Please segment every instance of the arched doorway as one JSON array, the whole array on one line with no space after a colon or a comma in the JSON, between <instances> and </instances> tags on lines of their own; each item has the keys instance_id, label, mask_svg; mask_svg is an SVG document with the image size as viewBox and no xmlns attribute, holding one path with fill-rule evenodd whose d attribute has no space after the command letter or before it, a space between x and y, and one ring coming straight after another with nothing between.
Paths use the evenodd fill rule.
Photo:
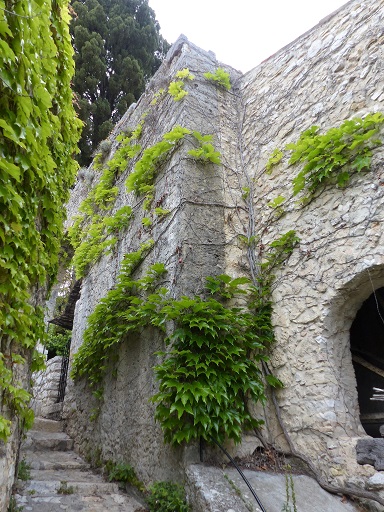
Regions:
<instances>
[{"instance_id":1,"label":"arched doorway","mask_svg":"<svg viewBox=\"0 0 384 512\"><path fill-rule=\"evenodd\" d=\"M362 305L357 313L350 330L350 340L353 363L356 377L361 424L368 435L375 437L381 437L379 429L384 423L384 401L371 399L374 393L373 388L379 388L384 390L384 286L375 290Z\"/></svg>"}]
</instances>

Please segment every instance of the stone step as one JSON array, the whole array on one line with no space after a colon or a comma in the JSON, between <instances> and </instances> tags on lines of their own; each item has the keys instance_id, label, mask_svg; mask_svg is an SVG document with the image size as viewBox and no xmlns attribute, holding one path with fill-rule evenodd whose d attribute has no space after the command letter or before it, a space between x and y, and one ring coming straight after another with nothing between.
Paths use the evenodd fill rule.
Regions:
<instances>
[{"instance_id":1,"label":"stone step","mask_svg":"<svg viewBox=\"0 0 384 512\"><path fill-rule=\"evenodd\" d=\"M18 494L26 496L33 496L37 497L52 496L54 497L61 494L66 495L75 494L88 496L104 494L102 495L117 494L119 491L118 485L114 483L105 482L101 480L93 482L91 478L82 480L80 480L70 475L63 476L63 478L42 480L41 478L36 479L32 477L32 479L24 483L19 488ZM92 475L86 475L89 477Z\"/></svg>"},{"instance_id":2,"label":"stone step","mask_svg":"<svg viewBox=\"0 0 384 512\"><path fill-rule=\"evenodd\" d=\"M43 496L31 495L27 496L15 494L17 505L23 507L24 512L47 512L62 511L75 512L79 511L84 512L145 512L146 510L134 498L120 494L100 495L91 495L89 496L76 494L70 495L61 495L57 494L50 496L47 495Z\"/></svg>"},{"instance_id":3,"label":"stone step","mask_svg":"<svg viewBox=\"0 0 384 512\"><path fill-rule=\"evenodd\" d=\"M63 425L61 421L52 420L44 418L38 417L36 417L32 428L31 431L57 432L63 432Z\"/></svg>"},{"instance_id":4,"label":"stone step","mask_svg":"<svg viewBox=\"0 0 384 512\"><path fill-rule=\"evenodd\" d=\"M100 475L92 472L82 458L73 451L73 440L62 431L62 424L56 421L37 418L33 429L28 433L27 438L22 446L21 455L30 467L30 479L24 482L18 481L15 497L17 505L25 511L38 512L52 512L58 510L93 512L146 512L142 504L133 497L120 492L117 484L104 481Z\"/></svg>"},{"instance_id":5,"label":"stone step","mask_svg":"<svg viewBox=\"0 0 384 512\"><path fill-rule=\"evenodd\" d=\"M26 462L32 470L71 470L69 469L84 470L91 468L79 455L72 451L50 451L38 452L28 451L24 456Z\"/></svg>"},{"instance_id":6,"label":"stone step","mask_svg":"<svg viewBox=\"0 0 384 512\"><path fill-rule=\"evenodd\" d=\"M51 432L39 431L31 430L27 435L27 437L22 446L22 451L37 451L42 450L61 451L65 451L72 450L74 445L74 441L66 434L63 432Z\"/></svg>"},{"instance_id":7,"label":"stone step","mask_svg":"<svg viewBox=\"0 0 384 512\"><path fill-rule=\"evenodd\" d=\"M69 480L80 482L101 483L105 483L105 482L101 475L94 473L93 471L87 470L84 471L76 469L70 469L68 470L30 470L30 476L31 480L40 481L45 481L56 480L60 481L64 480L68 481ZM112 484L114 485L113 489L118 490L116 484Z\"/></svg>"},{"instance_id":8,"label":"stone step","mask_svg":"<svg viewBox=\"0 0 384 512\"><path fill-rule=\"evenodd\" d=\"M224 470L219 468L200 465L190 465L187 470L187 486L189 490L189 494L192 498L192 508L194 512L246 512L250 510L257 512L262 511L251 492L235 469L229 467ZM340 496L332 495L323 490L314 479L304 475L292 475L292 487L290 491L294 492L298 512L358 512L362 509L356 504ZM287 509L293 510L292 501L288 504L286 497L286 475L261 471L242 470L250 483L263 507L267 512L280 512Z\"/></svg>"}]
</instances>

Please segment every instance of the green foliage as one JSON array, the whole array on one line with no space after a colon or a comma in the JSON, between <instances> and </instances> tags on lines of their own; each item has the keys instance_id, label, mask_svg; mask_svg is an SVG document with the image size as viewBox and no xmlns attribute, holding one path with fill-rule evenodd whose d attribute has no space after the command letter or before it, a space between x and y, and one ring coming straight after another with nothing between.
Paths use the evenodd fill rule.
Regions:
<instances>
[{"instance_id":1,"label":"green foliage","mask_svg":"<svg viewBox=\"0 0 384 512\"><path fill-rule=\"evenodd\" d=\"M282 512L297 512L296 499L296 497L294 485L292 474L290 472L285 474L285 481L286 499L285 503L284 503L282 508Z\"/></svg>"},{"instance_id":2,"label":"green foliage","mask_svg":"<svg viewBox=\"0 0 384 512\"><path fill-rule=\"evenodd\" d=\"M384 121L384 115L378 112L373 114L369 114L363 118L356 118L344 121L340 126L329 129L325 134L319 134L319 128L314 126L303 132L297 142L286 145L285 149L291 151L290 166L299 163L303 164L303 168L293 180L293 194L296 195L305 189L306 195L302 201L308 201L321 186L330 183L334 183L341 187L346 186L352 174L365 170L369 170L371 162L373 149L383 143L375 137Z\"/></svg>"},{"instance_id":3,"label":"green foliage","mask_svg":"<svg viewBox=\"0 0 384 512\"><path fill-rule=\"evenodd\" d=\"M57 489L57 493L63 495L71 495L75 493L75 490L73 486L68 486L68 482L66 481L61 481L60 484L59 488Z\"/></svg>"},{"instance_id":4,"label":"green foliage","mask_svg":"<svg viewBox=\"0 0 384 512\"><path fill-rule=\"evenodd\" d=\"M245 200L247 200L251 191L250 187L244 186L246 187L242 187L242 198Z\"/></svg>"},{"instance_id":5,"label":"green foliage","mask_svg":"<svg viewBox=\"0 0 384 512\"><path fill-rule=\"evenodd\" d=\"M55 325L50 324L48 328L47 336L44 341L44 345L47 350L56 356L64 356L68 355L68 347L71 337L71 331L67 330Z\"/></svg>"},{"instance_id":6,"label":"green foliage","mask_svg":"<svg viewBox=\"0 0 384 512\"><path fill-rule=\"evenodd\" d=\"M184 80L194 80L195 78L195 76L191 73L190 72L188 68L183 68L185 69L180 70L176 73L176 77L181 79Z\"/></svg>"},{"instance_id":7,"label":"green foliage","mask_svg":"<svg viewBox=\"0 0 384 512\"><path fill-rule=\"evenodd\" d=\"M188 93L184 88L184 83L181 79L177 81L172 81L169 86L168 91L168 92L172 97L175 101L179 101L185 97Z\"/></svg>"},{"instance_id":8,"label":"green foliage","mask_svg":"<svg viewBox=\"0 0 384 512\"><path fill-rule=\"evenodd\" d=\"M216 277L207 277L206 280L207 281L206 286L207 290L213 295L217 294L226 299L231 299L240 294L246 294L247 292L240 285L248 285L252 282L247 278L243 277L232 279L229 275L223 274Z\"/></svg>"},{"instance_id":9,"label":"green foliage","mask_svg":"<svg viewBox=\"0 0 384 512\"><path fill-rule=\"evenodd\" d=\"M175 126L171 131L164 134L162 140L150 147L145 149L141 157L136 163L133 171L128 177L126 181L126 187L129 192L133 192L137 195L146 194L147 197L153 190L152 188L156 173L158 167L168 153L175 148L180 140L182 140L185 135L191 133L189 129L179 126Z\"/></svg>"},{"instance_id":10,"label":"green foliage","mask_svg":"<svg viewBox=\"0 0 384 512\"><path fill-rule=\"evenodd\" d=\"M272 152L272 153L266 165L267 174L271 174L274 166L278 164L282 160L283 156L283 152L277 148Z\"/></svg>"},{"instance_id":11,"label":"green foliage","mask_svg":"<svg viewBox=\"0 0 384 512\"><path fill-rule=\"evenodd\" d=\"M77 94L79 114L85 125L80 143L81 155L81 165L88 165L100 141L108 136L113 126L126 111L130 104L138 100L144 90L145 84L157 69L169 47L159 33L159 26L156 20L154 11L148 6L147 0L89 0L72 2L75 14L71 24L71 30L75 51L76 73L74 79L74 89Z\"/></svg>"},{"instance_id":12,"label":"green foliage","mask_svg":"<svg viewBox=\"0 0 384 512\"><path fill-rule=\"evenodd\" d=\"M151 240L141 246L139 250L125 255L121 267L120 273L116 287L108 292L107 296L102 299L88 319L88 325L84 335L83 343L74 358L72 372L73 378L86 377L91 385L97 388L102 380L104 375L111 351L117 352L115 345L120 344L129 332L137 330L140 326L140 318L136 318L135 322L129 323L132 303L137 300L135 293L149 288L164 271L164 266L153 265L147 277L135 282L131 278L133 273L153 246L154 242Z\"/></svg>"},{"instance_id":13,"label":"green foliage","mask_svg":"<svg viewBox=\"0 0 384 512\"><path fill-rule=\"evenodd\" d=\"M7 438L10 436L11 432L11 421L6 419L2 416L0 416L0 439L4 442L6 442Z\"/></svg>"},{"instance_id":14,"label":"green foliage","mask_svg":"<svg viewBox=\"0 0 384 512\"><path fill-rule=\"evenodd\" d=\"M108 479L110 482L114 481L131 484L132 485L142 492L146 490L144 485L138 478L133 467L129 464L123 463L116 464L111 461L107 461L106 466L106 470L108 474Z\"/></svg>"},{"instance_id":15,"label":"green foliage","mask_svg":"<svg viewBox=\"0 0 384 512\"><path fill-rule=\"evenodd\" d=\"M231 88L230 76L228 72L227 72L222 68L220 67L216 69L214 73L209 72L205 73L204 72L204 76L207 80L212 81L219 85L227 90L230 90Z\"/></svg>"},{"instance_id":16,"label":"green foliage","mask_svg":"<svg viewBox=\"0 0 384 512\"><path fill-rule=\"evenodd\" d=\"M142 223L144 227L148 227L148 229L151 225L152 227L152 220L150 218L146 217L145 216L142 220Z\"/></svg>"},{"instance_id":17,"label":"green foliage","mask_svg":"<svg viewBox=\"0 0 384 512\"><path fill-rule=\"evenodd\" d=\"M73 159L79 134L80 124L73 109L71 83L73 73L72 50L68 27L67 1L22 1L0 0L0 245L0 383L3 405L30 424L32 415L28 407L29 395L14 378L14 371L20 363L13 364L10 352L25 355L25 365L30 360L28 355L39 339L44 339L43 309L34 306L30 298L30 290L53 280L56 274L65 211L64 204L68 201L70 187L74 181L77 165ZM0 415L0 435L3 442L9 434L9 422Z\"/></svg>"},{"instance_id":18,"label":"green foliage","mask_svg":"<svg viewBox=\"0 0 384 512\"><path fill-rule=\"evenodd\" d=\"M119 146L112 158L105 165L99 180L79 207L80 215L74 217L74 221L68 232L72 245L75 250L73 260L77 278L84 276L91 266L104 254L112 250L118 240L119 232L127 227L132 217L132 211L130 207L126 206L117 211L114 215L106 216L106 212L111 210L114 206L118 192L118 188L115 184L116 180L127 168L128 162L136 157L141 153L125 183L128 191L133 192L137 195L144 195L143 210L149 210L154 197L154 181L159 167L170 152L174 150L182 139L187 135L191 135L199 143L200 147L190 152L195 158L220 164L220 155L209 142L213 137L209 135L202 135L196 131L192 133L189 129L177 126L163 135L162 140L143 151L138 142L141 136L143 125L143 120L132 133L126 134L122 133L117 138ZM159 216L164 216L170 212L161 208L157 208L154 213ZM145 217L142 222L145 227L149 227L153 223L149 217ZM99 163L102 166L103 160L100 156Z\"/></svg>"},{"instance_id":19,"label":"green foliage","mask_svg":"<svg viewBox=\"0 0 384 512\"><path fill-rule=\"evenodd\" d=\"M166 91L166 90L162 88L157 92L156 92L152 101L151 100L151 104L152 106L157 104L158 101L165 95Z\"/></svg>"},{"instance_id":20,"label":"green foliage","mask_svg":"<svg viewBox=\"0 0 384 512\"><path fill-rule=\"evenodd\" d=\"M273 200L267 203L268 206L275 209L279 207L283 204L285 200L284 196L280 195Z\"/></svg>"},{"instance_id":21,"label":"green foliage","mask_svg":"<svg viewBox=\"0 0 384 512\"><path fill-rule=\"evenodd\" d=\"M192 156L196 159L205 162L209 161L216 164L220 164L220 153L216 151L214 147L211 143L213 140L213 136L208 134L204 135L197 131L193 131L191 135L198 142L200 146L198 149L188 151L188 154Z\"/></svg>"},{"instance_id":22,"label":"green foliage","mask_svg":"<svg viewBox=\"0 0 384 512\"><path fill-rule=\"evenodd\" d=\"M170 210L162 208L163 207L156 207L154 210L155 215L157 215L159 217L164 217L170 214Z\"/></svg>"},{"instance_id":23,"label":"green foliage","mask_svg":"<svg viewBox=\"0 0 384 512\"><path fill-rule=\"evenodd\" d=\"M185 493L182 486L171 482L156 482L150 488L150 493L147 499L150 512L188 512L191 510L185 499Z\"/></svg>"},{"instance_id":24,"label":"green foliage","mask_svg":"<svg viewBox=\"0 0 384 512\"><path fill-rule=\"evenodd\" d=\"M266 357L263 342L258 333L262 326L257 315L251 314L248 310L237 307L227 307L215 298L204 299L200 297L191 298L183 297L179 300L171 300L161 308L160 313L164 321L174 321L175 329L165 342L173 347L163 363L155 367L155 373L160 382L159 392L151 400L157 404L155 417L161 424L166 442L177 444L203 438L209 442L211 435L221 443L227 437L240 443L243 428L250 429L260 426L261 422L252 417L247 406L247 398L257 402L265 400L264 387L258 362Z\"/></svg>"},{"instance_id":25,"label":"green foliage","mask_svg":"<svg viewBox=\"0 0 384 512\"><path fill-rule=\"evenodd\" d=\"M205 163L209 162L220 165L221 164L220 153L216 151L214 147L211 143L213 139L213 135L203 135L196 131L192 132L192 136L199 142L200 146L199 148L188 151L188 154L197 160L200 160Z\"/></svg>"},{"instance_id":26,"label":"green foliage","mask_svg":"<svg viewBox=\"0 0 384 512\"><path fill-rule=\"evenodd\" d=\"M290 230L269 244L269 249L263 253L263 261L260 265L263 279L264 287L268 286L274 278L273 271L282 265L292 253L294 248L300 241L294 230Z\"/></svg>"},{"instance_id":27,"label":"green foliage","mask_svg":"<svg viewBox=\"0 0 384 512\"><path fill-rule=\"evenodd\" d=\"M179 101L185 97L188 93L184 88L185 80L194 80L195 76L186 68L182 70L179 70L176 74L176 78L180 78L180 80L172 81L169 86L168 92L172 97L175 101Z\"/></svg>"},{"instance_id":28,"label":"green foliage","mask_svg":"<svg viewBox=\"0 0 384 512\"><path fill-rule=\"evenodd\" d=\"M14 496L11 496L8 509L7 512L22 512L24 509L24 507L20 506L18 506L16 500Z\"/></svg>"},{"instance_id":29,"label":"green foliage","mask_svg":"<svg viewBox=\"0 0 384 512\"><path fill-rule=\"evenodd\" d=\"M173 330L165 340L166 345L171 346L169 353L158 353L159 356L166 356L163 362L155 367L156 376L160 382L159 391L151 400L156 404L155 418L159 421L164 432L165 441L176 445L202 437L210 443L212 437L222 442L228 437L239 443L243 429L253 429L262 423L251 416L247 404L249 399L263 402L265 398L265 385L258 362L267 360L267 350L274 339L271 317L270 288L273 278L272 272L290 255L298 240L294 232L290 231L271 243L261 265L258 286L253 285L247 277L233 279L225 274L207 279L207 290L209 298L199 296L176 299L168 297L166 289L154 290L155 285L165 271L164 264L153 264L145 276L137 280L132 280L132 272L142 261L144 252L152 247L152 241L136 252L125 256L116 288L110 291L89 317L83 343L74 359L72 374L74 378L86 377L91 387L97 388L100 397L102 381L107 367L117 354L116 346L126 340L129 335L151 325L165 331L165 325L173 325ZM243 297L243 307L226 305L225 301ZM275 387L281 386L281 382L271 375L267 380L268 384Z\"/></svg>"},{"instance_id":30,"label":"green foliage","mask_svg":"<svg viewBox=\"0 0 384 512\"><path fill-rule=\"evenodd\" d=\"M26 461L24 457L21 461L20 459L17 469L17 477L19 480L26 481L30 480L31 476L30 472L31 466Z\"/></svg>"},{"instance_id":31,"label":"green foliage","mask_svg":"<svg viewBox=\"0 0 384 512\"><path fill-rule=\"evenodd\" d=\"M114 206L119 189L114 185L116 180L126 168L130 159L134 158L142 148L137 141L141 137L142 125L140 123L130 135L120 134L117 138L119 145L114 155L106 165L98 182L92 189L79 208L81 215L74 217L74 221L68 232L71 243L75 250L73 259L73 263L78 278L84 276L90 267L104 254L111 250L117 242L119 232L127 228L133 216L131 207L127 205L119 209L111 216L106 215Z\"/></svg>"}]
</instances>

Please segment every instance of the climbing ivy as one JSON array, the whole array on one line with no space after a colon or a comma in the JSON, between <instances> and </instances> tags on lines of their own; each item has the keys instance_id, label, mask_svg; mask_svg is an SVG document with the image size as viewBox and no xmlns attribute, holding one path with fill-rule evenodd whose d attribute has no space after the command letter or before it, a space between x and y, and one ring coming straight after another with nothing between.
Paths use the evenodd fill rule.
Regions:
<instances>
[{"instance_id":1,"label":"climbing ivy","mask_svg":"<svg viewBox=\"0 0 384 512\"><path fill-rule=\"evenodd\" d=\"M208 72L204 73L204 77L208 80L213 82L217 84L227 90L230 90L231 88L230 76L228 72L227 72L222 68L220 67L216 69L214 73Z\"/></svg>"},{"instance_id":2,"label":"climbing ivy","mask_svg":"<svg viewBox=\"0 0 384 512\"><path fill-rule=\"evenodd\" d=\"M92 387L97 388L103 379L108 361L112 353L116 353L116 345L120 344L129 332L136 329L140 326L140 317L137 318L137 325L134 321L131 325L127 320L127 312L136 299L135 290L148 289L165 271L164 265L155 265L151 267L147 275L142 280L134 281L131 275L140 264L145 256L154 244L154 240L149 240L136 251L125 255L122 264L116 287L108 292L106 296L99 303L88 319L88 325L84 334L83 343L74 357L72 369L73 378L86 377Z\"/></svg>"},{"instance_id":3,"label":"climbing ivy","mask_svg":"<svg viewBox=\"0 0 384 512\"><path fill-rule=\"evenodd\" d=\"M143 150L138 142L142 134L144 117L138 125L132 132L119 134L117 138L119 146L111 159L105 163L102 151L96 155L96 169L103 169L99 180L79 207L80 214L74 217L72 225L68 231L72 246L75 250L73 262L78 278L84 276L92 265L98 261L101 256L111 250L117 242L120 231L127 228L133 215L131 206L124 206L112 215L107 216L107 212L113 209L118 193L118 188L115 184L117 178L127 169L130 160L137 159L132 171L128 176L125 182L126 187L129 192L134 192L136 196L144 196L143 209L149 211L154 197L154 183L159 167L185 136L190 135L193 141L197 144L197 148L187 151L189 155L198 160L220 164L220 155L211 143L213 137L177 125L170 131L164 134L161 141ZM163 217L170 212L161 208L156 208L154 212L158 217ZM145 227L150 227L153 221L148 217L144 217L141 221Z\"/></svg>"},{"instance_id":4,"label":"climbing ivy","mask_svg":"<svg viewBox=\"0 0 384 512\"><path fill-rule=\"evenodd\" d=\"M85 377L91 386L97 390L101 387L107 366L116 353L116 346L127 340L129 335L151 325L165 332L165 326L172 323L174 328L164 342L172 347L169 353L161 352L157 354L166 359L154 369L160 384L159 392L151 399L156 405L156 418L163 428L165 440L173 444L192 441L200 436L210 442L210 435L222 442L226 436L239 442L243 428L254 428L262 423L251 416L247 406L248 400L265 401L265 385L258 362L267 359L267 349L273 341L273 330L271 322L270 286L273 279L273 271L290 255L298 239L292 230L270 244L269 250L265 252L257 287L246 278L233 279L226 275L207 278L206 296L171 298L166 288L154 289L166 269L163 264L152 265L146 275L140 279L132 280L132 274L153 244L145 245L137 252L126 255L117 284L98 305L90 316L83 343L74 359L72 374L74 378ZM242 306L233 306L233 299L244 296L247 302ZM274 387L282 384L271 375L267 381Z\"/></svg>"},{"instance_id":5,"label":"climbing ivy","mask_svg":"<svg viewBox=\"0 0 384 512\"><path fill-rule=\"evenodd\" d=\"M179 80L175 80L171 82L168 88L168 92L175 101L179 101L185 97L188 93L184 88L185 84L185 80L194 80L195 76L190 73L189 69L185 68L186 69L180 70L176 73L176 78L179 78Z\"/></svg>"},{"instance_id":6,"label":"climbing ivy","mask_svg":"<svg viewBox=\"0 0 384 512\"><path fill-rule=\"evenodd\" d=\"M75 250L73 259L73 263L78 278L84 276L89 269L103 254L112 249L117 242L119 232L127 228L133 216L131 207L127 205L119 209L112 215L107 215L107 212L113 209L118 193L118 188L115 184L117 178L126 170L129 160L134 158L140 152L141 147L138 143L141 136L142 122L130 133L123 133L117 136L119 145L113 157L106 163L99 180L79 207L80 215L74 217L73 223L68 232L72 246ZM95 157L96 162L93 166L99 169L103 164L103 151Z\"/></svg>"},{"instance_id":7,"label":"climbing ivy","mask_svg":"<svg viewBox=\"0 0 384 512\"><path fill-rule=\"evenodd\" d=\"M284 149L291 153L288 165L303 164L302 169L292 181L294 196L304 191L301 202L308 202L314 195L321 185L332 183L342 187L347 185L352 174L369 170L374 149L383 143L376 137L380 127L384 122L384 115L380 112L367 114L364 118L354 118L350 120L346 120L338 127L331 128L325 134L319 134L319 126L313 126L301 134L297 142L287 144ZM266 164L266 169L270 173L273 167L281 161L283 153L276 148ZM273 207L278 207L285 199L280 195L277 199L269 204Z\"/></svg>"},{"instance_id":8,"label":"climbing ivy","mask_svg":"<svg viewBox=\"0 0 384 512\"><path fill-rule=\"evenodd\" d=\"M152 188L157 168L160 163L171 150L175 148L178 142L183 139L185 135L191 133L189 129L179 126L175 126L171 131L164 134L162 140L150 147L145 149L141 157L135 165L133 171L128 177L126 181L127 190L134 193L139 196L145 194L148 196L153 193L153 188Z\"/></svg>"},{"instance_id":9,"label":"climbing ivy","mask_svg":"<svg viewBox=\"0 0 384 512\"><path fill-rule=\"evenodd\" d=\"M15 415L24 419L27 425L31 424L33 416L28 406L30 395L15 378L17 366L30 363L32 349L38 341L44 337L43 310L32 302L31 295L33 290L52 282L56 274L65 210L63 206L68 199L70 186L73 182L77 166L73 159L79 134L80 124L75 115L70 84L73 73L72 50L68 29L68 2L64 0L47 1L37 0L22 1L0 0L0 245L0 387L1 411L9 410L8 417L0 416L0 438L4 441L9 436L10 418Z\"/></svg>"}]
</instances>

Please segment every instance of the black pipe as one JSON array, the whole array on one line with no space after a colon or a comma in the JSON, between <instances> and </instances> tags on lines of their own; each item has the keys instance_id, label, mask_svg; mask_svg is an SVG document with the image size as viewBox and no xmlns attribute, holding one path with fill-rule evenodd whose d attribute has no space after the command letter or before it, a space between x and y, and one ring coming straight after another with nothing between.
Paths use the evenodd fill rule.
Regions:
<instances>
[{"instance_id":1,"label":"black pipe","mask_svg":"<svg viewBox=\"0 0 384 512\"><path fill-rule=\"evenodd\" d=\"M212 440L225 454L229 459L241 476L251 492L259 506L262 512L266 512L256 493L242 471L238 466L234 460L220 443L210 435L211 436L209 436Z\"/></svg>"}]
</instances>

